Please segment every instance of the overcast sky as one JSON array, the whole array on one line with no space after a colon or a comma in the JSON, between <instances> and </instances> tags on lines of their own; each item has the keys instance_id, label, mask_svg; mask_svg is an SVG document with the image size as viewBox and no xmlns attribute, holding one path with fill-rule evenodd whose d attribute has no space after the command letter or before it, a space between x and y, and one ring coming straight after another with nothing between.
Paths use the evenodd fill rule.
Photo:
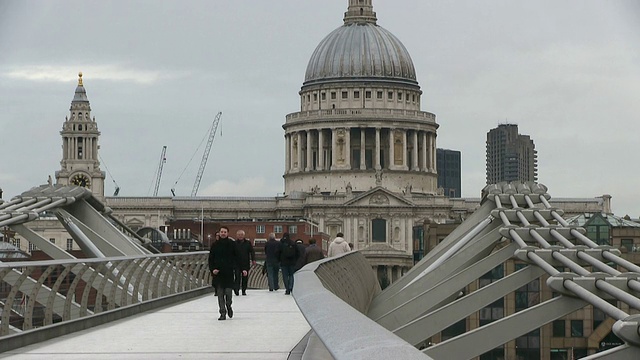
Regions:
<instances>
[{"instance_id":1,"label":"overcast sky","mask_svg":"<svg viewBox=\"0 0 640 360\"><path fill-rule=\"evenodd\" d=\"M78 70L83 72L84 83L100 132L101 169L108 171L105 194L112 195L117 181L121 196L150 196L163 145L168 147L159 195L169 196L174 183L177 195L190 196L205 145L201 144L218 110L223 113L198 195L274 196L284 190L284 115L301 110L298 95L309 58L319 42L341 24L348 0L158 1L0 1L0 184L6 200L42 183L60 167L62 139L59 134L75 90ZM531 135L538 152L538 181L548 186L552 197L595 197L610 193L615 215L640 216L637 158L640 150L640 1L558 1L477 1L373 0L379 25L397 35L411 54L422 93L422 110L437 114L438 130L437 147L462 151L462 194L467 197L477 197L485 184L485 134L500 123L517 123L521 134Z\"/></svg>"}]
</instances>

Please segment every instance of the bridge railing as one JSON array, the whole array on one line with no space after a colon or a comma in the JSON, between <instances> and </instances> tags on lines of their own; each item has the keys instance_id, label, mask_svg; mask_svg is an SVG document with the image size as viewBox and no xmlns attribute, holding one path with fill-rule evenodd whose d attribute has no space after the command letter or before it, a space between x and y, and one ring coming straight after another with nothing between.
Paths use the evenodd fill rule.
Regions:
<instances>
[{"instance_id":1,"label":"bridge railing","mask_svg":"<svg viewBox=\"0 0 640 360\"><path fill-rule=\"evenodd\" d=\"M380 291L380 286L370 265L364 256L358 252L350 252L339 257L331 258L311 263L295 273L295 284L293 294L299 308L324 348L315 354L309 354L309 351L314 351L314 345L309 345L303 359L310 358L319 359L322 352L328 351L334 359L365 359L369 360L386 359L430 359L408 343L384 328L365 315L372 300Z\"/></svg>"},{"instance_id":2,"label":"bridge railing","mask_svg":"<svg viewBox=\"0 0 640 360\"><path fill-rule=\"evenodd\" d=\"M208 252L193 252L191 253L179 253L101 258L0 263L0 343L6 343L5 339L20 335L32 330L44 328L129 307L159 299L192 292L197 295L198 290L210 291L210 273L208 267Z\"/></svg>"}]
</instances>

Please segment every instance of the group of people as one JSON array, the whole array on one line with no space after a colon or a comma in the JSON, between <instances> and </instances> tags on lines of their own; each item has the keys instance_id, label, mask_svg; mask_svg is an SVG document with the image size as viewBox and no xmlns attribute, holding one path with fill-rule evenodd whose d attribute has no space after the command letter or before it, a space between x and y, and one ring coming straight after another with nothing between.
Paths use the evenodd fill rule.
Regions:
<instances>
[{"instance_id":1,"label":"group of people","mask_svg":"<svg viewBox=\"0 0 640 360\"><path fill-rule=\"evenodd\" d=\"M225 320L233 317L232 300L233 293L246 295L250 267L255 264L255 252L250 241L245 238L245 232L241 230L237 231L235 240L229 237L229 230L226 226L222 226L216 236L216 241L212 244L209 255L209 266L212 276L212 282L218 301L220 316L218 320ZM290 295L293 290L294 282L294 273L307 264L324 258L324 253L313 238L309 240L309 246L305 246L302 240L293 241L288 233L284 233L280 241L276 240L275 233L270 233L269 238L265 245L265 252L266 258L264 266L267 275L269 291L279 291L279 272L282 271L285 295ZM336 238L330 243L327 256L332 257L351 251L353 246L346 242L342 233L338 233Z\"/></svg>"},{"instance_id":2,"label":"group of people","mask_svg":"<svg viewBox=\"0 0 640 360\"><path fill-rule=\"evenodd\" d=\"M290 237L290 233L284 233L280 241L277 241L274 233L270 233L269 238L265 246L265 256L266 254L265 266L268 282L269 291L275 291L279 290L279 271L282 270L283 280L285 288L285 295L290 295L293 289L294 283L293 273L298 270L308 263L322 259L324 255L321 249L316 246L316 239L309 239L309 246L305 247L302 240L299 239L294 242Z\"/></svg>"}]
</instances>

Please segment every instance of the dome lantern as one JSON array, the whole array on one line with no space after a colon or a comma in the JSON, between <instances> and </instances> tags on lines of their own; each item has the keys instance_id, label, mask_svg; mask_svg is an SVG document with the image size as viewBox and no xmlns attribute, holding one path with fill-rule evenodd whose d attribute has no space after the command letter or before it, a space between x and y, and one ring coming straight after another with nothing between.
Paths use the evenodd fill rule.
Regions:
<instances>
[{"instance_id":1,"label":"dome lantern","mask_svg":"<svg viewBox=\"0 0 640 360\"><path fill-rule=\"evenodd\" d=\"M346 25L354 23L369 23L376 24L377 21L376 14L373 10L372 0L349 0L349 4L347 12L345 12L344 17L344 24Z\"/></svg>"}]
</instances>

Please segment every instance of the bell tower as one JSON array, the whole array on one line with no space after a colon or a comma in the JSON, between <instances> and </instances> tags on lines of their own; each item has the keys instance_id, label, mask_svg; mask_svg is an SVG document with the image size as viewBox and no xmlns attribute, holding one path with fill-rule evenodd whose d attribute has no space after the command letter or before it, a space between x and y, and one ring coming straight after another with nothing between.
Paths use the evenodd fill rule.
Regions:
<instances>
[{"instance_id":1,"label":"bell tower","mask_svg":"<svg viewBox=\"0 0 640 360\"><path fill-rule=\"evenodd\" d=\"M104 187L105 173L101 171L98 154L99 148L98 141L100 133L95 118L91 118L91 109L83 83L81 71L78 75L78 83L70 109L70 115L66 117L61 131L62 141L62 152L61 169L55 173L56 183L63 185L76 185L86 187L100 200L104 201Z\"/></svg>"}]
</instances>

